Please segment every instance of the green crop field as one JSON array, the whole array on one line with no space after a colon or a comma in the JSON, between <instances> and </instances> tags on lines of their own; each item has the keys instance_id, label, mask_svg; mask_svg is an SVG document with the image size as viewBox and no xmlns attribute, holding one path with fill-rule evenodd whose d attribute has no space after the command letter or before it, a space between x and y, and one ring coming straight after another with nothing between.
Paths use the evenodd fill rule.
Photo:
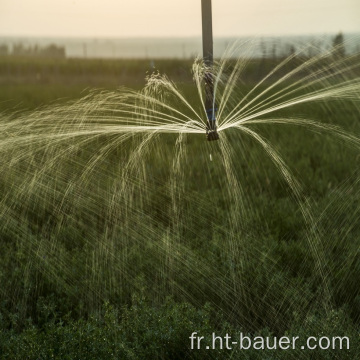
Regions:
<instances>
[{"instance_id":1,"label":"green crop field","mask_svg":"<svg viewBox=\"0 0 360 360\"><path fill-rule=\"evenodd\" d=\"M262 114L245 128L233 126L220 131L220 142L208 143L205 134L194 130L182 133L178 117L192 117L190 106L196 110L200 107L191 69L193 61L159 60L153 64L146 60L60 60L5 57L0 59L1 160L0 191L0 358L5 359L296 359L358 359L360 352L360 190L359 183L360 113L359 56L347 61L324 60L305 68L280 84L282 100L289 104L271 112ZM194 332L206 336L244 333L253 336L347 336L351 341L349 350L257 350L253 349L191 350L189 337ZM255 110L278 105L266 102L279 98L278 88L270 86L308 60L295 58L262 83L258 82L285 59L261 59L247 62L236 87L231 90L228 107L236 107L238 99L254 100ZM134 111L128 119L118 120L130 109L120 104L132 99L125 87L140 91L153 71L164 73L175 83L188 103L183 102L166 81L154 76L155 87L148 86L141 101L134 95ZM156 119L170 117L177 124L148 131ZM257 92L269 90L262 99L244 97L258 83ZM231 71L238 66L232 59L224 72L226 81L231 82ZM162 100L165 106L149 99L150 95ZM290 86L297 82L298 86L292 94ZM131 117L135 114L142 120L136 123ZM308 102L309 92L317 97Z\"/></svg>"}]
</instances>

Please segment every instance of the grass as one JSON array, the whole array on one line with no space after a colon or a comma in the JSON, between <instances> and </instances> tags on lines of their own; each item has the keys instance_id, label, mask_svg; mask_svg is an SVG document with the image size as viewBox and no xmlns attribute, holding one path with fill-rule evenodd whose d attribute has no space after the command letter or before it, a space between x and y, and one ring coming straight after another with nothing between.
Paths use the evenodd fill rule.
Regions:
<instances>
[{"instance_id":1,"label":"grass","mask_svg":"<svg viewBox=\"0 0 360 360\"><path fill-rule=\"evenodd\" d=\"M184 141L186 154L176 178L171 170L176 152L176 135L162 135L129 173L128 193L117 198L118 206L114 208L108 204L118 175L122 175L122 162L130 157L139 140L134 137L106 156L85 184L77 181L83 171L76 163L84 164L110 140L106 136L92 141L84 148L74 149L73 155L58 164L39 180L40 185L57 190L45 202L28 184L21 167L3 174L0 184L2 198L15 193L2 202L12 211L3 210L0 247L0 355L8 359L39 358L100 359L117 358L140 359L156 358L167 359L202 358L210 355L189 350L189 336L194 330L202 334L239 332L280 335L286 333L302 336L345 335L351 338L350 351L270 352L248 351L243 358L264 359L314 358L319 359L355 359L359 356L360 294L357 281L360 277L359 224L358 151L331 134L312 133L301 127L266 125L255 129L271 142L303 184L304 198L309 203L321 235L321 252L328 285L328 299L324 299L323 280L318 270L313 252L309 248L309 231L293 195L268 158L254 141L231 130L225 133L231 146L232 169L246 194L246 213L241 227L232 219L236 206L229 180L219 162L220 151L205 142L205 135L188 135ZM97 87L114 90L120 85L141 88L149 65L149 61L51 60L2 58L0 62L1 85L0 89L1 109L7 113L15 107L20 113L54 101L59 97L78 100L86 88ZM285 117L300 113L327 123L341 126L351 133L359 135L358 104L347 100L339 102L313 103L305 107L293 107L282 112ZM190 99L193 90L187 62L164 60L155 64L182 85ZM263 60L251 63L241 90L245 92L274 64L275 60ZM63 198L64 189L57 176L73 181L75 186L65 199L64 212L58 213L56 203ZM213 351L211 358L237 358L239 351ZM46 160L46 153L30 158L35 167ZM3 169L9 169L10 156L1 160ZM121 202L133 201L124 215ZM173 208L174 199L170 196L179 196L178 209ZM18 191L17 184L26 184L25 191ZM211 152L214 159L213 164L208 160ZM25 158L24 169L30 169Z\"/></svg>"}]
</instances>

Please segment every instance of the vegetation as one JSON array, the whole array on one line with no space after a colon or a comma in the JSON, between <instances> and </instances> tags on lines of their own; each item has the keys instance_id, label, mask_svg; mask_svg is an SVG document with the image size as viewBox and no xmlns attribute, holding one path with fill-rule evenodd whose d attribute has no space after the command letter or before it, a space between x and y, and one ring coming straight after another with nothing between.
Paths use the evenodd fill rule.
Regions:
<instances>
[{"instance_id":1,"label":"vegetation","mask_svg":"<svg viewBox=\"0 0 360 360\"><path fill-rule=\"evenodd\" d=\"M335 36L333 40L333 44L335 55L336 56L340 57L344 57L345 55L345 48L344 37L342 33L341 32Z\"/></svg>"},{"instance_id":2,"label":"vegetation","mask_svg":"<svg viewBox=\"0 0 360 360\"><path fill-rule=\"evenodd\" d=\"M38 186L55 190L46 202L25 183L26 194L17 188L29 168L26 161L11 171L11 151L0 161L4 172L0 180L2 225L0 231L0 356L5 359L144 359L229 358L260 359L358 359L360 352L360 290L357 282L360 277L359 160L358 150L331 132L319 134L306 128L284 125L257 125L255 130L271 142L304 186L303 201L311 208L320 243L300 212L299 203L262 149L252 140L231 129L223 135L231 146L231 169L244 190L246 211L241 226L233 219L239 209L234 201L232 177L219 165L222 154L217 147L205 142L205 135L187 135L184 141L186 153L180 171L174 173L174 160L177 154L177 135L163 134L127 173L129 195L120 195L112 204L112 181L122 174L122 160L130 158L140 141L134 136L110 153L83 182L75 182L83 176L82 169L73 166L74 161L85 165L112 139L110 135L94 138L83 147L75 147L66 161L56 164L57 174L63 174L66 184L76 184L71 188L56 188L60 182L45 169ZM147 61L118 61L67 59L29 59L4 57L0 59L0 104L8 122L17 119L12 110L31 115L31 110L60 98L79 99L86 87L99 87L113 91L120 85L142 88L147 71L153 71ZM195 330L201 335L246 333L279 336L286 334L297 336L348 336L351 340L349 351L255 351L191 351L189 337ZM327 124L341 126L352 134L360 135L359 104L350 99L293 106L280 112L284 118L298 114ZM156 67L180 84L190 100L194 92L188 62L165 60L156 62ZM245 93L282 59L259 59L248 64L240 93ZM46 163L46 153L39 151L29 161L36 166ZM118 213L120 203L132 195L128 214ZM321 252L323 276L311 247L314 243ZM296 59L283 70L284 74L304 59ZM55 204L60 200L64 201L64 212L58 212ZM172 196L179 196L179 209L174 209ZM39 115L56 110L60 105L53 105ZM17 195L20 206L16 208L10 206Z\"/></svg>"}]
</instances>

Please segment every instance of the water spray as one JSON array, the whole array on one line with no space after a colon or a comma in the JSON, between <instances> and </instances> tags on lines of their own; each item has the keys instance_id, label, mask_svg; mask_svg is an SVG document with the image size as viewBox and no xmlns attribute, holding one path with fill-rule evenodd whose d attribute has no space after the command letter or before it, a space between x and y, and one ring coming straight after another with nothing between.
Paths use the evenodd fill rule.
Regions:
<instances>
[{"instance_id":1,"label":"water spray","mask_svg":"<svg viewBox=\"0 0 360 360\"><path fill-rule=\"evenodd\" d=\"M202 0L202 26L203 48L203 56L205 67L206 67L204 76L205 88L205 108L207 116L207 126L206 133L208 142L209 141L219 140L219 135L217 131L216 120L216 107L214 95L214 91L213 74L212 70L213 66L213 44L212 21L212 7L211 0Z\"/></svg>"}]
</instances>

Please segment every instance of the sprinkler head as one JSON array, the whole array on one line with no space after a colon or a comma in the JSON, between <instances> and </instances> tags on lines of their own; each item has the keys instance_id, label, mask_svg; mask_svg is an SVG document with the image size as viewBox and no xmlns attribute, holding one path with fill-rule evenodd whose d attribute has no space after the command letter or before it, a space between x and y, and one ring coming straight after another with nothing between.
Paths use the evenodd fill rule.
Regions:
<instances>
[{"instance_id":1,"label":"sprinkler head","mask_svg":"<svg viewBox=\"0 0 360 360\"><path fill-rule=\"evenodd\" d=\"M219 135L216 129L214 130L207 129L207 130L206 134L207 138L208 141L212 141L219 140Z\"/></svg>"}]
</instances>

